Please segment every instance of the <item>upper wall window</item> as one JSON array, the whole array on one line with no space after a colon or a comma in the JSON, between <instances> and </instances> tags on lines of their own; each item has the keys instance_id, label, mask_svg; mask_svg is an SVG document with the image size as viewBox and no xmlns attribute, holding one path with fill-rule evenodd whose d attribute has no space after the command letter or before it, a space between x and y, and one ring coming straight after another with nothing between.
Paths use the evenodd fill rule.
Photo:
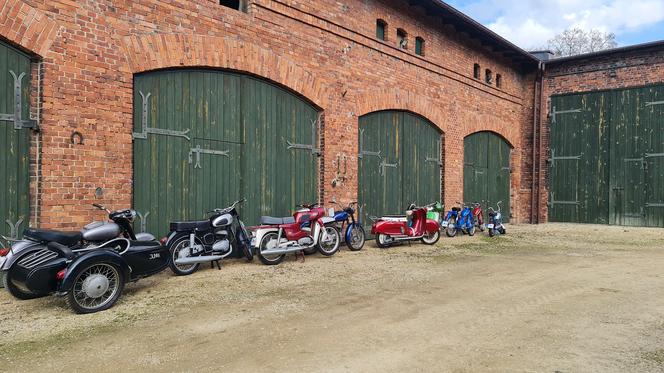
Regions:
<instances>
[{"instance_id":1,"label":"upper wall window","mask_svg":"<svg viewBox=\"0 0 664 373\"><path fill-rule=\"evenodd\" d=\"M376 22L376 37L380 40L386 41L386 34L387 24L384 20L378 19Z\"/></svg>"},{"instance_id":2,"label":"upper wall window","mask_svg":"<svg viewBox=\"0 0 664 373\"><path fill-rule=\"evenodd\" d=\"M397 39L398 47L402 49L407 49L408 40L406 31L402 29L397 29Z\"/></svg>"},{"instance_id":3,"label":"upper wall window","mask_svg":"<svg viewBox=\"0 0 664 373\"><path fill-rule=\"evenodd\" d=\"M245 0L220 0L219 3L220 5L234 9L242 11L246 11L245 2Z\"/></svg>"},{"instance_id":4,"label":"upper wall window","mask_svg":"<svg viewBox=\"0 0 664 373\"><path fill-rule=\"evenodd\" d=\"M425 42L423 38L419 37L416 38L415 52L417 55L424 56L424 48Z\"/></svg>"},{"instance_id":5,"label":"upper wall window","mask_svg":"<svg viewBox=\"0 0 664 373\"><path fill-rule=\"evenodd\" d=\"M488 84L492 84L493 82L493 75L490 69L486 69L485 74L485 82Z\"/></svg>"},{"instance_id":6,"label":"upper wall window","mask_svg":"<svg viewBox=\"0 0 664 373\"><path fill-rule=\"evenodd\" d=\"M473 75L475 79L480 79L481 77L481 69L479 64L474 64L474 70Z\"/></svg>"},{"instance_id":7,"label":"upper wall window","mask_svg":"<svg viewBox=\"0 0 664 373\"><path fill-rule=\"evenodd\" d=\"M502 78L501 74L496 74L496 85L498 88L502 88Z\"/></svg>"}]
</instances>

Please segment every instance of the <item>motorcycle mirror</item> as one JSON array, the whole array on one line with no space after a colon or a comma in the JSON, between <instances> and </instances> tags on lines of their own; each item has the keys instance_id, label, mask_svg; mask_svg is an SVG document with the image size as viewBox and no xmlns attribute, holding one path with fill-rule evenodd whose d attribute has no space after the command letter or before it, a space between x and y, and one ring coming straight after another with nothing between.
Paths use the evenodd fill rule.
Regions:
<instances>
[{"instance_id":1,"label":"motorcycle mirror","mask_svg":"<svg viewBox=\"0 0 664 373\"><path fill-rule=\"evenodd\" d=\"M97 208L101 210L102 210L106 209L101 205L96 203L93 203L92 206Z\"/></svg>"}]
</instances>

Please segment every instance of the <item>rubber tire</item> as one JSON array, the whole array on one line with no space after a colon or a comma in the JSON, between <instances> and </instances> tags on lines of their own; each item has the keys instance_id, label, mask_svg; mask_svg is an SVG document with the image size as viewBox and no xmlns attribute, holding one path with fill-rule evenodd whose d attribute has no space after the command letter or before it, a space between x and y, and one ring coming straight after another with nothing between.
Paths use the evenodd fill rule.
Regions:
<instances>
[{"instance_id":1,"label":"rubber tire","mask_svg":"<svg viewBox=\"0 0 664 373\"><path fill-rule=\"evenodd\" d=\"M433 245L438 242L438 241L440 238L440 231L436 231L434 234L435 239L434 239L430 241L425 240L425 239L423 236L421 240L424 244L430 245Z\"/></svg>"},{"instance_id":2,"label":"rubber tire","mask_svg":"<svg viewBox=\"0 0 664 373\"><path fill-rule=\"evenodd\" d=\"M306 255L311 255L315 254L319 251L317 247L318 246L313 246L302 250L302 252Z\"/></svg>"},{"instance_id":3,"label":"rubber tire","mask_svg":"<svg viewBox=\"0 0 664 373\"><path fill-rule=\"evenodd\" d=\"M113 307L121 295L123 291L125 283L125 276L122 270L115 265L110 263L105 263L115 268L119 276L118 277L119 287L117 292L114 296L111 301L107 303L103 306L93 310L88 309L80 307L74 298L73 289L69 289L67 296L67 304L75 313L80 314L87 314L99 312ZM75 274L74 279L77 279L81 272L85 271L89 267L101 263L97 262L84 267L78 270L78 273Z\"/></svg>"},{"instance_id":4,"label":"rubber tire","mask_svg":"<svg viewBox=\"0 0 664 373\"><path fill-rule=\"evenodd\" d=\"M278 235L276 232L269 232L263 236L261 241L259 245L258 255L261 262L265 265L277 265L281 263L284 259L286 254L280 254L277 258L272 260L265 258L262 254L262 248L268 243L267 238L272 236L276 239Z\"/></svg>"},{"instance_id":5,"label":"rubber tire","mask_svg":"<svg viewBox=\"0 0 664 373\"><path fill-rule=\"evenodd\" d=\"M454 237L457 235L456 222L456 218L452 217L449 219L448 220L448 225L445 230L446 230L446 235L449 237Z\"/></svg>"},{"instance_id":6,"label":"rubber tire","mask_svg":"<svg viewBox=\"0 0 664 373\"><path fill-rule=\"evenodd\" d=\"M253 248L249 246L251 245L249 244L244 244L243 247L242 252L243 250L243 254L247 262L252 262L254 257Z\"/></svg>"},{"instance_id":7,"label":"rubber tire","mask_svg":"<svg viewBox=\"0 0 664 373\"><path fill-rule=\"evenodd\" d=\"M375 237L375 239L376 243L379 248L383 249L387 248L391 246L391 244L385 244L381 242L380 237L383 236L387 236L383 234L377 234Z\"/></svg>"},{"instance_id":8,"label":"rubber tire","mask_svg":"<svg viewBox=\"0 0 664 373\"><path fill-rule=\"evenodd\" d=\"M353 247L350 242L349 240L345 240L346 242L347 247L352 251L360 251L363 247L366 242L366 234L364 228L360 225L351 225L346 229L350 229L359 230L360 234L362 238L361 245L358 246L360 247Z\"/></svg>"},{"instance_id":9,"label":"rubber tire","mask_svg":"<svg viewBox=\"0 0 664 373\"><path fill-rule=\"evenodd\" d=\"M468 235L470 236L474 236L476 229L475 225L473 224L467 231Z\"/></svg>"},{"instance_id":10,"label":"rubber tire","mask_svg":"<svg viewBox=\"0 0 664 373\"><path fill-rule=\"evenodd\" d=\"M38 294L31 292L26 292L22 290L17 287L9 280L11 275L11 269L6 272L3 278L3 285L6 290L15 298L21 300L27 300L34 299L46 296L45 294Z\"/></svg>"},{"instance_id":11,"label":"rubber tire","mask_svg":"<svg viewBox=\"0 0 664 373\"><path fill-rule=\"evenodd\" d=\"M174 274L180 276L184 276L192 274L197 271L200 267L201 263L197 263L189 270L185 271L181 270L175 265L173 255L174 254L172 250L176 247L177 244L183 240L189 240L189 234L182 234L175 237L168 246L169 254L169 264L168 262L169 267ZM199 244L203 244L198 237L195 237L195 241Z\"/></svg>"},{"instance_id":12,"label":"rubber tire","mask_svg":"<svg viewBox=\"0 0 664 373\"><path fill-rule=\"evenodd\" d=\"M483 225L483 221L479 221L479 219L477 223L477 228L478 228L480 232L484 232L485 228L484 223Z\"/></svg>"},{"instance_id":13,"label":"rubber tire","mask_svg":"<svg viewBox=\"0 0 664 373\"><path fill-rule=\"evenodd\" d=\"M322 229L320 233L319 234L318 243L316 246L319 252L323 255L328 257L333 255L337 253L339 250L341 242L341 238L338 230L335 228L331 226L326 226L328 227L323 227L323 229L330 229L335 232L334 233L336 236L336 245L329 251L325 251L320 244L320 241L322 237L323 231Z\"/></svg>"},{"instance_id":14,"label":"rubber tire","mask_svg":"<svg viewBox=\"0 0 664 373\"><path fill-rule=\"evenodd\" d=\"M499 232L503 235L507 234L506 233L506 229L503 227L502 226L499 230Z\"/></svg>"},{"instance_id":15,"label":"rubber tire","mask_svg":"<svg viewBox=\"0 0 664 373\"><path fill-rule=\"evenodd\" d=\"M494 237L495 233L495 229L491 228L492 229L488 229L489 235L489 237Z\"/></svg>"}]
</instances>

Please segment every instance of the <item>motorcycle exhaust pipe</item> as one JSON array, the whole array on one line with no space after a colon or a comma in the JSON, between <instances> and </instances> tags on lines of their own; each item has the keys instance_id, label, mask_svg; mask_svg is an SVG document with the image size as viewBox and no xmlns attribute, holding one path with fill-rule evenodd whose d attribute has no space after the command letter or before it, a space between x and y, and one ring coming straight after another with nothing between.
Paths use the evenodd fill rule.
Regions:
<instances>
[{"instance_id":1,"label":"motorcycle exhaust pipe","mask_svg":"<svg viewBox=\"0 0 664 373\"><path fill-rule=\"evenodd\" d=\"M402 241L415 240L423 238L423 236L418 236L414 237L410 236L404 236L402 237L393 237L391 238L395 241Z\"/></svg>"},{"instance_id":2,"label":"motorcycle exhaust pipe","mask_svg":"<svg viewBox=\"0 0 664 373\"><path fill-rule=\"evenodd\" d=\"M192 257L178 258L173 262L177 265L185 265L201 263L220 260L223 259L223 255L209 255L207 256L200 256Z\"/></svg>"},{"instance_id":3,"label":"motorcycle exhaust pipe","mask_svg":"<svg viewBox=\"0 0 664 373\"><path fill-rule=\"evenodd\" d=\"M278 255L292 253L300 251L301 251L307 248L299 246L293 246L295 247L285 248L279 248L262 251L260 253L265 256L266 255Z\"/></svg>"}]
</instances>

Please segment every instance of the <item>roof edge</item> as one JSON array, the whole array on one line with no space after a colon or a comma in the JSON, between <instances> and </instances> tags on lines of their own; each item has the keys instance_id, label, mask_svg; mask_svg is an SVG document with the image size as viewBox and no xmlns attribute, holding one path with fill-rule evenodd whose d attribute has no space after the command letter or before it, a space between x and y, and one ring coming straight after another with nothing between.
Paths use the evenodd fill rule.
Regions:
<instances>
[{"instance_id":1,"label":"roof edge","mask_svg":"<svg viewBox=\"0 0 664 373\"><path fill-rule=\"evenodd\" d=\"M664 48L664 39L656 41L609 49L604 50L600 51L587 53L571 56L556 58L551 59L545 62L546 65L552 65L567 62L598 57L608 55L642 50L643 49L655 48L660 47Z\"/></svg>"}]
</instances>

